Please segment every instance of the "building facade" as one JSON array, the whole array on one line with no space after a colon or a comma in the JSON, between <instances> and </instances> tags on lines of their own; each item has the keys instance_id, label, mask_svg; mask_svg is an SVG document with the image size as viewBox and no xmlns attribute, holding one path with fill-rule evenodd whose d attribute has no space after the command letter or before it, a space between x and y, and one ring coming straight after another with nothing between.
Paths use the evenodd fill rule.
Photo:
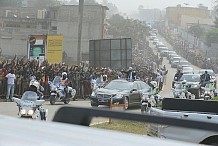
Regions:
<instances>
[{"instance_id":1,"label":"building facade","mask_svg":"<svg viewBox=\"0 0 218 146\"><path fill-rule=\"evenodd\" d=\"M63 45L63 49L69 59L68 62L72 63L76 62L77 58L78 27L79 18L78 15L78 5L63 5L63 6L48 8L50 9L42 9L30 7L16 8L0 8L0 46L3 55L12 56L16 55L21 56L27 55L27 40L29 35L57 34L63 35L64 39ZM89 40L94 39L100 39L104 38L105 26L106 12L109 8L99 5L85 5L84 8L83 26L82 37L82 44L81 54L82 60L88 60L87 56L89 52Z\"/></svg>"},{"instance_id":2,"label":"building facade","mask_svg":"<svg viewBox=\"0 0 218 146\"><path fill-rule=\"evenodd\" d=\"M210 11L208 9L202 8L186 7L176 6L178 7L167 7L166 10L166 18L168 22L169 25L176 26L181 26L182 16L197 17L202 19L206 19L210 18Z\"/></svg>"}]
</instances>

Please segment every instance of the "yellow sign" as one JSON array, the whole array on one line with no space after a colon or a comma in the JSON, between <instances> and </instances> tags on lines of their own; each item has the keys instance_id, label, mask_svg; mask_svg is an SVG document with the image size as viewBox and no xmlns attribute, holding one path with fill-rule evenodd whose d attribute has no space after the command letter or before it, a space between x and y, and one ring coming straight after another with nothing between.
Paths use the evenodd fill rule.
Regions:
<instances>
[{"instance_id":1,"label":"yellow sign","mask_svg":"<svg viewBox=\"0 0 218 146\"><path fill-rule=\"evenodd\" d=\"M48 61L48 62L53 64L56 63L62 63L62 58L63 42L63 36L59 35L54 36L50 35L52 36L47 36L47 45L46 54L46 58Z\"/></svg>"}]
</instances>

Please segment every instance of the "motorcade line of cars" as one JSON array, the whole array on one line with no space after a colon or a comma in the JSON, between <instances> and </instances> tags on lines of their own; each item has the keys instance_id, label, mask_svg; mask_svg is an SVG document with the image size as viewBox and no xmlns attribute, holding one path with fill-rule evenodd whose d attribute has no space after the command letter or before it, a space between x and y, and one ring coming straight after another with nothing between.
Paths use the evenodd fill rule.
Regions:
<instances>
[{"instance_id":1,"label":"motorcade line of cars","mask_svg":"<svg viewBox=\"0 0 218 146\"><path fill-rule=\"evenodd\" d=\"M200 84L200 75L204 73L207 70L208 74L210 74L211 78L211 80L213 80L215 84L215 89L216 87L216 76L212 69L207 69L200 69L199 71L195 71L189 62L185 59L179 55L173 50L167 47L164 43L160 41L156 35L155 38L156 39L150 39L156 47L158 52L160 52L160 56L165 57L169 60L169 64L170 63L172 68L175 68L180 69L183 74L182 78L179 80L186 80L188 85L190 85L189 88L190 93L195 95L195 98L201 98L202 92ZM173 81L172 86L172 88L175 88L175 85L176 81Z\"/></svg>"}]
</instances>

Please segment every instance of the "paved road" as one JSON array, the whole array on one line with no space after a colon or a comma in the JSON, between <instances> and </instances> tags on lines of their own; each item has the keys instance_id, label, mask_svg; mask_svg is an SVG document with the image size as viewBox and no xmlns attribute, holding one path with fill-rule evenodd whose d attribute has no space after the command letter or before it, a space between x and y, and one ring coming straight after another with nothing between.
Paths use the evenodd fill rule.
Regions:
<instances>
[{"instance_id":1,"label":"paved road","mask_svg":"<svg viewBox=\"0 0 218 146\"><path fill-rule=\"evenodd\" d=\"M71 101L69 105L65 105L62 103L54 105L50 105L47 101L44 105L45 108L49 110L48 118L49 122L53 117L56 111L62 106L70 106L87 107L91 107L90 105L90 101L88 100L83 100L79 101ZM163 61L163 65L166 65L166 67L169 71L167 77L167 84L163 86L163 91L160 92L160 95L164 97L173 97L171 90L171 85L173 77L176 71L176 69L172 69L166 58L164 58ZM0 102L0 114L15 117L18 111L16 104L12 102ZM105 118L96 118L98 119L94 119L93 122L94 123L101 122L109 120ZM140 113L140 110L136 108L134 108L128 111L133 112ZM163 38L159 37L163 43L167 45L170 48L172 48ZM157 53L157 49L156 51L155 46L152 45L150 46L154 49L155 53ZM194 66L193 66L195 70L196 70L200 69ZM103 108L108 108L106 107L100 107ZM151 42L150 44L152 44Z\"/></svg>"}]
</instances>

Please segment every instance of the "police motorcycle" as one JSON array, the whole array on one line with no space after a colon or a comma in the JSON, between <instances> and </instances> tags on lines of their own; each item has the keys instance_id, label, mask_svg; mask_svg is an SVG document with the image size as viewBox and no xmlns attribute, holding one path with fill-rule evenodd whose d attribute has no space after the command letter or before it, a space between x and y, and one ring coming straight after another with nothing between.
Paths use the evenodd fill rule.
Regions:
<instances>
[{"instance_id":1,"label":"police motorcycle","mask_svg":"<svg viewBox=\"0 0 218 146\"><path fill-rule=\"evenodd\" d=\"M76 90L71 87L67 86L66 88L61 82L62 78L61 76L56 76L53 81L54 82L49 82L50 92L50 104L53 105L56 103L54 102L64 102L64 104L68 104L69 103L72 98L73 100L76 94Z\"/></svg>"},{"instance_id":2,"label":"police motorcycle","mask_svg":"<svg viewBox=\"0 0 218 146\"><path fill-rule=\"evenodd\" d=\"M25 91L22 96L21 99L13 97L13 101L16 102L17 105L19 109L18 113L18 117L21 118L27 118L37 120L46 120L48 113L48 109L44 109L42 106L45 101L45 100L41 99L43 98L43 94L42 96L41 93L37 94L37 89L38 89L40 84L35 80L36 81L31 80L30 85L30 91Z\"/></svg>"},{"instance_id":3,"label":"police motorcycle","mask_svg":"<svg viewBox=\"0 0 218 146\"><path fill-rule=\"evenodd\" d=\"M211 82L206 84L205 87L201 87L202 90L203 88L203 96L204 100L209 100L213 98L215 98L213 97L217 95L215 88L214 83L212 80Z\"/></svg>"},{"instance_id":4,"label":"police motorcycle","mask_svg":"<svg viewBox=\"0 0 218 146\"><path fill-rule=\"evenodd\" d=\"M195 99L195 95L190 93L189 91L188 93L188 88L190 88L189 86L191 85L188 85L187 87L186 82L185 80L181 81L175 83L175 88L173 88L171 89L173 93L174 97L174 98L187 99ZM185 84L186 88L185 86L186 89L183 88L184 84Z\"/></svg>"},{"instance_id":5,"label":"police motorcycle","mask_svg":"<svg viewBox=\"0 0 218 146\"><path fill-rule=\"evenodd\" d=\"M151 107L155 107L164 99L158 94L158 90L154 91L153 90L151 87L149 90L144 93L143 94L141 101L141 113L149 112L149 111ZM156 81L151 81L151 84L154 88L158 86L157 85Z\"/></svg>"}]
</instances>

